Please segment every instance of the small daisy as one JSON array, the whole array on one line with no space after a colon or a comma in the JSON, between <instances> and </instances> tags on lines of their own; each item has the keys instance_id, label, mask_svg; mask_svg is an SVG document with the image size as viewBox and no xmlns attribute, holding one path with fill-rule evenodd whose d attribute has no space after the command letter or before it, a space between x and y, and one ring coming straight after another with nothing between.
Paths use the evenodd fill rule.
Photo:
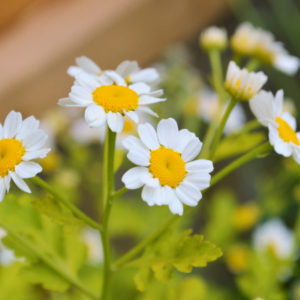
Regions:
<instances>
[{"instance_id":1,"label":"small daisy","mask_svg":"<svg viewBox=\"0 0 300 300\"><path fill-rule=\"evenodd\" d=\"M212 49L216 49L223 50L226 48L227 44L227 32L225 28L219 28L215 26L213 26L204 30L201 34L199 40L200 44L205 51L208 51Z\"/></svg>"},{"instance_id":2,"label":"small daisy","mask_svg":"<svg viewBox=\"0 0 300 300\"><path fill-rule=\"evenodd\" d=\"M256 228L253 236L253 240L255 249L260 252L264 252L270 250L280 259L285 259L291 256L294 250L295 242L294 236L292 232L284 225L280 219L273 219Z\"/></svg>"},{"instance_id":3,"label":"small daisy","mask_svg":"<svg viewBox=\"0 0 300 300\"><path fill-rule=\"evenodd\" d=\"M128 116L128 117L138 124L139 118L136 111L140 111L157 117L157 114L145 105L167 100L165 99L157 98L163 94L162 90L159 90L151 92L151 88L146 83L136 83L128 85L124 79L119 74L114 71L105 71L105 83L95 80L87 74L81 73L77 76L68 98L60 99L58 103L60 106L75 107L87 107L85 111L85 118L90 128L91 127L99 127L107 122L108 125L113 132L119 133L123 130L124 124L124 115Z\"/></svg>"},{"instance_id":4,"label":"small daisy","mask_svg":"<svg viewBox=\"0 0 300 300\"><path fill-rule=\"evenodd\" d=\"M143 82L149 84L158 83L160 76L156 69L152 68L140 69L136 61L124 61L116 67L116 71L128 84L131 83ZM96 80L102 80L105 76L103 72L99 66L93 61L85 56L82 56L75 59L77 66L71 66L67 71L68 74L74 78L82 72L93 77Z\"/></svg>"},{"instance_id":5,"label":"small daisy","mask_svg":"<svg viewBox=\"0 0 300 300\"><path fill-rule=\"evenodd\" d=\"M209 123L213 121L217 114L219 110L221 104L220 100L218 96L215 92L208 88L204 88L200 90L197 97L199 102L198 109L198 114L205 122ZM237 103L233 109L226 123L224 130L224 134L229 134L238 130L243 126L246 120L245 114L241 104Z\"/></svg>"},{"instance_id":6,"label":"small daisy","mask_svg":"<svg viewBox=\"0 0 300 300\"><path fill-rule=\"evenodd\" d=\"M122 179L127 189L137 189L143 186L142 195L142 199L151 206L155 205L168 205L172 213L182 215L183 213L183 203L189 206L196 206L202 197L200 190L206 189L210 184L210 177L209 173L213 171L213 165L211 161L207 160L200 160L192 161L200 152L202 144L198 138L192 133L185 129L178 131L178 127L176 121L172 118L160 121L157 127L157 131L148 123L138 126L139 138L131 136L123 141L124 147L130 151L126 157L138 166L131 169L123 175Z\"/></svg>"},{"instance_id":7,"label":"small daisy","mask_svg":"<svg viewBox=\"0 0 300 300\"><path fill-rule=\"evenodd\" d=\"M23 179L34 177L38 173L42 171L42 169L40 165L29 160L40 158L44 158L51 149L42 149L46 142L48 137L43 130L39 129L39 121L32 116L22 121L22 117L21 113L16 113L15 111L11 111L4 122L4 126L0 125L0 201L4 199L5 192L9 192L11 178L20 189L26 192L31 193L29 188Z\"/></svg>"},{"instance_id":8,"label":"small daisy","mask_svg":"<svg viewBox=\"0 0 300 300\"><path fill-rule=\"evenodd\" d=\"M250 72L246 69L241 69L237 66L235 62L231 61L228 66L225 84L224 84L227 91L231 96L237 100L245 101L249 101L255 94L259 92L259 91L266 82L268 78L265 74L261 71L257 73L253 72Z\"/></svg>"},{"instance_id":9,"label":"small daisy","mask_svg":"<svg viewBox=\"0 0 300 300\"><path fill-rule=\"evenodd\" d=\"M279 90L274 97L272 93L263 90L250 100L250 108L255 116L262 125L269 128L269 139L271 144L276 152L286 157L292 156L299 165L300 163L300 132L296 132L296 119L288 112L283 112L283 98L284 100L283 90Z\"/></svg>"}]
</instances>

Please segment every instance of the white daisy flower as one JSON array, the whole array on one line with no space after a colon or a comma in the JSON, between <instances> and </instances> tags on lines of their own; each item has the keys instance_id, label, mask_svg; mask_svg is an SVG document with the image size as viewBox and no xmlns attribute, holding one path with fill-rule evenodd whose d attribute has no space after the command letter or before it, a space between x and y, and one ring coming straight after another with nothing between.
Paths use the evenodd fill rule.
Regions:
<instances>
[{"instance_id":1,"label":"white daisy flower","mask_svg":"<svg viewBox=\"0 0 300 300\"><path fill-rule=\"evenodd\" d=\"M22 117L21 113L16 113L15 111L11 111L7 117L3 126L0 122L0 201L4 199L5 192L9 192L11 178L20 189L26 192L31 193L29 188L23 179L34 177L38 173L42 171L42 167L38 164L29 160L40 158L44 158L51 149L42 149L46 142L48 137L43 130L39 129L39 121L32 116L22 121Z\"/></svg>"},{"instance_id":2,"label":"white daisy flower","mask_svg":"<svg viewBox=\"0 0 300 300\"><path fill-rule=\"evenodd\" d=\"M198 114L205 122L209 123L213 121L217 114L220 108L221 102L218 95L212 90L208 88L202 88L198 94L198 103L199 101L198 110ZM243 109L241 104L237 103L230 115L226 123L224 130L224 134L229 134L238 130L243 126L246 120L246 116Z\"/></svg>"},{"instance_id":3,"label":"white daisy flower","mask_svg":"<svg viewBox=\"0 0 300 300\"><path fill-rule=\"evenodd\" d=\"M288 112L283 112L283 98L284 100L283 90L279 90L274 97L272 93L263 90L250 100L250 108L255 116L262 125L269 128L269 139L271 144L276 152L286 157L292 156L299 165L300 163L300 132L296 132L296 119Z\"/></svg>"},{"instance_id":4,"label":"white daisy flower","mask_svg":"<svg viewBox=\"0 0 300 300\"><path fill-rule=\"evenodd\" d=\"M280 219L273 219L268 221L262 225L257 227L254 233L253 237L253 241L255 249L260 252L264 252L270 250L275 254L278 258L283 259L287 258L291 256L294 250L295 243L295 239L293 233L284 225Z\"/></svg>"},{"instance_id":5,"label":"white daisy flower","mask_svg":"<svg viewBox=\"0 0 300 300\"><path fill-rule=\"evenodd\" d=\"M200 160L192 161L199 153L202 147L200 140L192 133L185 129L179 131L176 121L171 118L169 119L160 121L157 127L157 131L148 123L138 126L139 138L131 136L124 140L122 145L130 151L126 157L138 166L131 169L123 175L122 179L127 189L137 189L143 186L142 195L142 199L151 206L155 205L168 205L172 213L182 215L183 213L183 203L189 206L196 206L202 197L200 190L206 189L210 184L210 177L209 173L213 171L213 165L211 161L207 160Z\"/></svg>"},{"instance_id":6,"label":"white daisy flower","mask_svg":"<svg viewBox=\"0 0 300 300\"><path fill-rule=\"evenodd\" d=\"M124 115L128 116L132 120L137 123L140 121L136 111L140 111L157 117L157 114L145 105L163 101L167 99L156 98L163 94L163 90L159 90L151 92L151 88L146 83L136 83L128 85L122 77L114 71L105 71L106 80L101 83L95 80L87 74L81 73L77 76L68 98L60 99L58 103L60 106L75 107L87 107L85 111L85 119L90 127L100 127L106 122L112 131L119 133L123 130L124 124Z\"/></svg>"},{"instance_id":7,"label":"white daisy flower","mask_svg":"<svg viewBox=\"0 0 300 300\"><path fill-rule=\"evenodd\" d=\"M238 26L234 34L231 38L230 43L233 50L238 53L242 55L249 56L255 55L256 54L257 46L260 36L258 31L252 24L248 22L244 22Z\"/></svg>"},{"instance_id":8,"label":"white daisy flower","mask_svg":"<svg viewBox=\"0 0 300 300\"><path fill-rule=\"evenodd\" d=\"M140 69L136 61L124 61L116 67L116 71L128 84L131 83L143 82L149 84L158 83L160 76L156 69L152 68ZM75 59L77 66L72 66L66 71L69 75L75 78L81 73L84 73L91 76L96 80L101 80L103 79L102 75L104 74L100 67L93 61L85 56L82 56Z\"/></svg>"},{"instance_id":9,"label":"white daisy flower","mask_svg":"<svg viewBox=\"0 0 300 300\"><path fill-rule=\"evenodd\" d=\"M251 99L262 87L266 82L268 78L263 72L250 72L246 69L241 69L237 66L235 62L231 61L229 64L227 71L225 84L224 84L227 91L233 98L243 101L247 101Z\"/></svg>"},{"instance_id":10,"label":"white daisy flower","mask_svg":"<svg viewBox=\"0 0 300 300\"><path fill-rule=\"evenodd\" d=\"M212 26L202 31L202 32L199 39L200 44L205 51L208 51L215 48L216 49L223 50L226 48L227 42L227 32L225 28L219 28L215 26Z\"/></svg>"}]
</instances>

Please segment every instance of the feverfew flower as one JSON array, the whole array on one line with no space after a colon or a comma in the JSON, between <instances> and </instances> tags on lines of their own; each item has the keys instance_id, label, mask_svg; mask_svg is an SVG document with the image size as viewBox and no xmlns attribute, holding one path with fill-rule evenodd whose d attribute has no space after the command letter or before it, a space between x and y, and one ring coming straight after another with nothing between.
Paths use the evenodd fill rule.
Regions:
<instances>
[{"instance_id":1,"label":"feverfew flower","mask_svg":"<svg viewBox=\"0 0 300 300\"><path fill-rule=\"evenodd\" d=\"M213 26L203 30L203 31L200 36L199 41L201 46L205 51L209 51L212 49L224 50L226 48L227 44L227 32L225 28L219 28L215 26Z\"/></svg>"},{"instance_id":2,"label":"feverfew flower","mask_svg":"<svg viewBox=\"0 0 300 300\"><path fill-rule=\"evenodd\" d=\"M280 219L273 219L256 228L253 236L253 240L255 249L260 252L264 252L270 250L280 259L285 259L291 256L293 252L295 244L294 236L292 232L284 225Z\"/></svg>"},{"instance_id":3,"label":"feverfew flower","mask_svg":"<svg viewBox=\"0 0 300 300\"><path fill-rule=\"evenodd\" d=\"M259 73L251 72L249 73L247 69L241 69L237 66L235 62L231 61L228 66L225 84L224 84L227 91L231 96L237 100L245 101L249 101L262 87L266 82L268 78L264 73L260 71Z\"/></svg>"},{"instance_id":4,"label":"feverfew flower","mask_svg":"<svg viewBox=\"0 0 300 300\"><path fill-rule=\"evenodd\" d=\"M6 117L3 127L0 122L0 201L4 199L5 192L9 192L11 178L20 189L26 192L31 193L29 188L23 179L34 177L38 173L42 171L42 167L38 164L29 160L40 158L44 158L51 149L42 149L46 142L48 137L43 130L39 129L39 121L32 116L22 121L22 117L21 113L16 113L15 111L11 111L7 117Z\"/></svg>"},{"instance_id":5,"label":"feverfew flower","mask_svg":"<svg viewBox=\"0 0 300 300\"><path fill-rule=\"evenodd\" d=\"M131 169L123 175L122 179L127 189L137 189L143 186L142 195L142 199L151 206L155 205L168 205L172 213L182 215L183 213L183 203L189 206L196 206L202 197L200 190L206 189L209 185L211 176L208 174L213 171L213 165L211 161L207 160L200 160L192 161L200 152L202 144L198 138L192 133L185 129L179 131L176 121L172 118L160 121L157 127L157 131L148 123L138 126L139 138L131 136L124 140L122 145L130 151L126 157L138 166Z\"/></svg>"},{"instance_id":6,"label":"feverfew flower","mask_svg":"<svg viewBox=\"0 0 300 300\"><path fill-rule=\"evenodd\" d=\"M160 77L156 69L152 68L140 69L136 61L124 61L116 67L116 72L128 83L143 82L149 84L153 84L158 82ZM71 66L67 71L68 74L74 78L81 73L84 73L91 76L96 80L101 80L103 79L102 75L104 74L100 67L94 62L90 59L84 56L82 56L75 59L77 66Z\"/></svg>"},{"instance_id":7,"label":"feverfew flower","mask_svg":"<svg viewBox=\"0 0 300 300\"><path fill-rule=\"evenodd\" d=\"M165 99L157 98L163 94L163 90L159 90L151 92L151 88L146 83L136 83L128 85L124 79L119 74L114 71L104 71L105 79L101 82L86 74L81 73L77 76L68 98L60 99L58 103L60 106L75 107L87 107L85 111L85 119L90 127L99 127L107 122L108 125L112 131L119 133L123 130L124 124L124 115L128 116L132 120L137 123L140 121L136 111L141 111L157 117L157 114L150 109L146 105L158 102L165 101Z\"/></svg>"},{"instance_id":8,"label":"feverfew flower","mask_svg":"<svg viewBox=\"0 0 300 300\"><path fill-rule=\"evenodd\" d=\"M198 110L198 114L205 122L209 123L213 121L217 114L220 108L221 102L218 95L215 92L208 88L202 88L198 94L198 103L199 101ZM244 111L241 104L237 103L233 109L226 123L224 130L224 134L229 134L238 130L245 124L246 118Z\"/></svg>"},{"instance_id":9,"label":"feverfew flower","mask_svg":"<svg viewBox=\"0 0 300 300\"><path fill-rule=\"evenodd\" d=\"M269 139L271 144L276 152L286 157L292 156L299 165L300 163L300 132L296 132L296 119L288 112L283 112L283 90L279 90L274 97L272 93L263 90L250 100L250 108L255 116L262 125L269 128Z\"/></svg>"}]
</instances>

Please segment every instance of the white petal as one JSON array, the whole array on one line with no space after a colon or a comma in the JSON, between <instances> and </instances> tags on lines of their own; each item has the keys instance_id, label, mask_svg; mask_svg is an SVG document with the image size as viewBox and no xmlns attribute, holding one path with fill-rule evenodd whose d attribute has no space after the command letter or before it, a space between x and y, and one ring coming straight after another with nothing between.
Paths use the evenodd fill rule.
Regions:
<instances>
[{"instance_id":1,"label":"white petal","mask_svg":"<svg viewBox=\"0 0 300 300\"><path fill-rule=\"evenodd\" d=\"M126 116L127 116L136 123L140 122L139 121L139 118L135 111L128 111L128 112L124 109L123 111Z\"/></svg>"},{"instance_id":2,"label":"white petal","mask_svg":"<svg viewBox=\"0 0 300 300\"><path fill-rule=\"evenodd\" d=\"M135 91L138 95L148 93L152 90L151 89L147 84L140 82L141 83L136 83L129 85L129 88Z\"/></svg>"},{"instance_id":3,"label":"white petal","mask_svg":"<svg viewBox=\"0 0 300 300\"><path fill-rule=\"evenodd\" d=\"M297 122L296 124L296 119L288 112L284 112L281 116L282 119L288 123L291 128L295 131L296 130Z\"/></svg>"},{"instance_id":4,"label":"white petal","mask_svg":"<svg viewBox=\"0 0 300 300\"><path fill-rule=\"evenodd\" d=\"M48 137L43 130L39 129L33 132L25 137L23 141L23 147L24 147L26 151L33 151L38 150L42 147L44 146L47 141Z\"/></svg>"},{"instance_id":5,"label":"white petal","mask_svg":"<svg viewBox=\"0 0 300 300\"><path fill-rule=\"evenodd\" d=\"M171 195L169 191L170 187L166 186L160 186L156 188L155 188L153 196L153 200L155 204L160 206L161 205L168 205L171 201L172 200L170 196Z\"/></svg>"},{"instance_id":6,"label":"white petal","mask_svg":"<svg viewBox=\"0 0 300 300\"><path fill-rule=\"evenodd\" d=\"M41 158L42 158L46 157L47 153L52 150L49 148L45 149L42 149L34 151L26 152L24 156L22 158L23 161L28 161L32 159Z\"/></svg>"},{"instance_id":7,"label":"white petal","mask_svg":"<svg viewBox=\"0 0 300 300\"><path fill-rule=\"evenodd\" d=\"M200 171L204 171L208 173L212 172L214 168L213 165L212 161L203 159L198 160L194 161L187 163L186 162L185 168L187 172Z\"/></svg>"},{"instance_id":8,"label":"white petal","mask_svg":"<svg viewBox=\"0 0 300 300\"><path fill-rule=\"evenodd\" d=\"M117 132L118 133L122 132L122 131L124 127L124 118L119 112L115 113L114 113L110 111L107 115L107 121L108 125L113 132Z\"/></svg>"},{"instance_id":9,"label":"white petal","mask_svg":"<svg viewBox=\"0 0 300 300\"><path fill-rule=\"evenodd\" d=\"M21 178L14 172L9 171L9 173L13 181L14 181L18 188L25 192L30 193L31 193L30 189L29 188L23 179Z\"/></svg>"},{"instance_id":10,"label":"white petal","mask_svg":"<svg viewBox=\"0 0 300 300\"><path fill-rule=\"evenodd\" d=\"M270 144L274 146L277 141L282 139L279 136L278 129L271 124L268 125L269 131L269 138Z\"/></svg>"},{"instance_id":11,"label":"white petal","mask_svg":"<svg viewBox=\"0 0 300 300\"><path fill-rule=\"evenodd\" d=\"M158 140L157 135L153 126L148 123L144 124L140 124L138 127L138 131L140 138L145 145L147 147L152 150L154 150L158 149L160 145L159 144Z\"/></svg>"},{"instance_id":12,"label":"white petal","mask_svg":"<svg viewBox=\"0 0 300 300\"><path fill-rule=\"evenodd\" d=\"M38 129L39 125L39 121L37 120L32 116L27 118L22 122L22 124L21 128L19 132L16 136L16 139L21 140L25 138L26 136L30 134L34 131Z\"/></svg>"},{"instance_id":13,"label":"white petal","mask_svg":"<svg viewBox=\"0 0 300 300\"><path fill-rule=\"evenodd\" d=\"M65 97L67 98L63 98L59 99L58 104L59 106L64 107L84 107L87 105L85 104L79 105L72 101L70 97Z\"/></svg>"},{"instance_id":14,"label":"white petal","mask_svg":"<svg viewBox=\"0 0 300 300\"><path fill-rule=\"evenodd\" d=\"M145 152L150 158L150 152L148 148L144 145L140 139L134 136L130 136L128 137L122 141L123 146L127 149L130 150L131 148L139 150L141 152Z\"/></svg>"},{"instance_id":15,"label":"white petal","mask_svg":"<svg viewBox=\"0 0 300 300\"><path fill-rule=\"evenodd\" d=\"M20 131L22 124L22 117L21 113L18 113L14 111L11 111L6 118L4 124L4 138L14 138L19 131Z\"/></svg>"},{"instance_id":16,"label":"white petal","mask_svg":"<svg viewBox=\"0 0 300 300\"><path fill-rule=\"evenodd\" d=\"M142 190L142 192L141 196L143 200L143 201L147 202L149 206L153 206L155 204L153 200L153 196L154 192L155 189L150 187L146 185L145 185Z\"/></svg>"},{"instance_id":17,"label":"white petal","mask_svg":"<svg viewBox=\"0 0 300 300\"><path fill-rule=\"evenodd\" d=\"M101 70L99 66L93 61L87 57L83 56L79 57L78 56L75 60L77 65L85 71L89 73L92 73L98 75L101 73Z\"/></svg>"},{"instance_id":18,"label":"white petal","mask_svg":"<svg viewBox=\"0 0 300 300\"><path fill-rule=\"evenodd\" d=\"M197 138L193 138L186 146L183 150L182 153L182 159L186 162L188 162L192 160L200 153L202 146L202 142Z\"/></svg>"},{"instance_id":19,"label":"white petal","mask_svg":"<svg viewBox=\"0 0 300 300\"><path fill-rule=\"evenodd\" d=\"M292 154L295 161L299 164L300 164L300 150L297 146L297 148L293 149L293 154Z\"/></svg>"},{"instance_id":20,"label":"white petal","mask_svg":"<svg viewBox=\"0 0 300 300\"><path fill-rule=\"evenodd\" d=\"M186 174L186 175L184 179L184 182L190 183L196 187L200 190L203 190L209 187L210 185L211 176L206 172L201 171L195 172L196 171Z\"/></svg>"},{"instance_id":21,"label":"white petal","mask_svg":"<svg viewBox=\"0 0 300 300\"><path fill-rule=\"evenodd\" d=\"M190 132L186 129L179 130L177 140L173 148L173 150L178 152L181 153L185 149L187 145L192 139L196 138L196 136L195 134Z\"/></svg>"},{"instance_id":22,"label":"white petal","mask_svg":"<svg viewBox=\"0 0 300 300\"><path fill-rule=\"evenodd\" d=\"M75 78L77 75L83 71L80 67L74 66L70 66L67 71L67 74L70 75L70 76Z\"/></svg>"},{"instance_id":23,"label":"white petal","mask_svg":"<svg viewBox=\"0 0 300 300\"><path fill-rule=\"evenodd\" d=\"M104 109L96 104L91 104L93 105L88 106L86 110L85 111L85 119L89 126L90 127L99 127L103 125L106 121L107 117L105 112Z\"/></svg>"},{"instance_id":24,"label":"white petal","mask_svg":"<svg viewBox=\"0 0 300 300\"><path fill-rule=\"evenodd\" d=\"M85 106L89 105L93 103L94 103L93 98L92 91L88 91L87 89L83 87L78 85L73 85L71 91L69 94L69 98L74 102L73 105L76 104L78 105ZM61 104L62 105L72 105L69 100L63 100L58 102Z\"/></svg>"},{"instance_id":25,"label":"white petal","mask_svg":"<svg viewBox=\"0 0 300 300\"><path fill-rule=\"evenodd\" d=\"M31 178L35 176L36 176L36 174L41 172L42 171L42 167L38 164L34 162L21 162L20 164L15 167L15 171L17 175L18 175L22 178Z\"/></svg>"},{"instance_id":26,"label":"white petal","mask_svg":"<svg viewBox=\"0 0 300 300\"><path fill-rule=\"evenodd\" d=\"M158 115L149 108L144 106L140 106L135 110L137 111L141 111L141 112L149 114L155 117L158 117Z\"/></svg>"},{"instance_id":27,"label":"white petal","mask_svg":"<svg viewBox=\"0 0 300 300\"><path fill-rule=\"evenodd\" d=\"M196 206L201 198L202 198L202 196L199 190L193 185L186 182L181 182L175 190L178 197L183 203L189 206Z\"/></svg>"},{"instance_id":28,"label":"white petal","mask_svg":"<svg viewBox=\"0 0 300 300\"><path fill-rule=\"evenodd\" d=\"M75 79L77 84L79 84L72 87L72 92L74 87L82 87L87 91L91 93L95 91L100 85L98 81L92 76L86 73L79 73Z\"/></svg>"},{"instance_id":29,"label":"white petal","mask_svg":"<svg viewBox=\"0 0 300 300\"><path fill-rule=\"evenodd\" d=\"M116 72L125 79L131 74L137 71L138 69L138 63L135 61L131 61L127 60L119 64L117 68L116 67Z\"/></svg>"},{"instance_id":30,"label":"white petal","mask_svg":"<svg viewBox=\"0 0 300 300\"><path fill-rule=\"evenodd\" d=\"M278 55L278 56L275 61L275 67L279 70L291 76L296 74L299 68L300 62L298 57L287 55Z\"/></svg>"},{"instance_id":31,"label":"white petal","mask_svg":"<svg viewBox=\"0 0 300 300\"><path fill-rule=\"evenodd\" d=\"M170 118L169 119L160 121L157 127L157 134L159 142L162 145L169 149L173 148L174 144L177 142L178 132L178 127L177 123L174 119Z\"/></svg>"},{"instance_id":32,"label":"white petal","mask_svg":"<svg viewBox=\"0 0 300 300\"><path fill-rule=\"evenodd\" d=\"M170 211L174 214L177 214L181 216L183 215L183 205L179 198L178 198L175 193L174 195L170 204L169 203L169 207Z\"/></svg>"},{"instance_id":33,"label":"white petal","mask_svg":"<svg viewBox=\"0 0 300 300\"><path fill-rule=\"evenodd\" d=\"M10 188L10 184L11 178L10 174L9 174L5 176L4 179L4 184L7 192L9 192Z\"/></svg>"},{"instance_id":34,"label":"white petal","mask_svg":"<svg viewBox=\"0 0 300 300\"><path fill-rule=\"evenodd\" d=\"M155 188L159 186L160 185L159 180L158 178L153 178L153 175L149 172L145 174L141 177L141 179L140 180L146 185L150 187Z\"/></svg>"},{"instance_id":35,"label":"white petal","mask_svg":"<svg viewBox=\"0 0 300 300\"><path fill-rule=\"evenodd\" d=\"M149 166L150 164L150 154L149 150L148 153L144 151L143 152L139 151L140 150L136 148L132 148L128 151L130 152L127 154L128 159L135 164L141 166Z\"/></svg>"},{"instance_id":36,"label":"white petal","mask_svg":"<svg viewBox=\"0 0 300 300\"><path fill-rule=\"evenodd\" d=\"M158 98L148 95L142 95L139 99L139 105L146 105L155 103L162 102L166 100L166 98Z\"/></svg>"},{"instance_id":37,"label":"white petal","mask_svg":"<svg viewBox=\"0 0 300 300\"><path fill-rule=\"evenodd\" d=\"M117 85L122 86L127 86L126 82L125 81L119 74L114 71L105 71L105 74L111 78Z\"/></svg>"},{"instance_id":38,"label":"white petal","mask_svg":"<svg viewBox=\"0 0 300 300\"><path fill-rule=\"evenodd\" d=\"M1 177L0 180L0 201L1 203L4 198L6 189L4 183L4 181Z\"/></svg>"},{"instance_id":39,"label":"white petal","mask_svg":"<svg viewBox=\"0 0 300 300\"><path fill-rule=\"evenodd\" d=\"M275 144L274 146L274 150L279 154L283 155L284 157L288 157L292 155L292 146L288 143L287 143L282 140L278 140Z\"/></svg>"},{"instance_id":40,"label":"white petal","mask_svg":"<svg viewBox=\"0 0 300 300\"><path fill-rule=\"evenodd\" d=\"M134 167L126 172L123 176L122 179L122 181L127 189L137 189L143 186L145 184L140 181L141 176L142 176L147 173L148 173L148 169L144 167Z\"/></svg>"},{"instance_id":41,"label":"white petal","mask_svg":"<svg viewBox=\"0 0 300 300\"><path fill-rule=\"evenodd\" d=\"M2 125L0 122L0 140L4 138L4 130Z\"/></svg>"},{"instance_id":42,"label":"white petal","mask_svg":"<svg viewBox=\"0 0 300 300\"><path fill-rule=\"evenodd\" d=\"M152 68L148 68L136 72L132 74L131 73L130 80L132 82L143 82L150 83L154 82L158 80L160 76L156 69Z\"/></svg>"}]
</instances>

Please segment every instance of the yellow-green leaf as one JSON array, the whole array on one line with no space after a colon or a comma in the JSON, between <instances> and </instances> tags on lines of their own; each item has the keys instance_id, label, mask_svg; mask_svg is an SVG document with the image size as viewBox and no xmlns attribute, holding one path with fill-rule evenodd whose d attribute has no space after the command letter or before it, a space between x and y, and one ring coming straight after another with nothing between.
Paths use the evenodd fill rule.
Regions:
<instances>
[{"instance_id":1,"label":"yellow-green leaf","mask_svg":"<svg viewBox=\"0 0 300 300\"><path fill-rule=\"evenodd\" d=\"M120 167L123 161L124 155L124 151L121 149L119 149L115 151L114 158L114 172L116 173Z\"/></svg>"}]
</instances>

